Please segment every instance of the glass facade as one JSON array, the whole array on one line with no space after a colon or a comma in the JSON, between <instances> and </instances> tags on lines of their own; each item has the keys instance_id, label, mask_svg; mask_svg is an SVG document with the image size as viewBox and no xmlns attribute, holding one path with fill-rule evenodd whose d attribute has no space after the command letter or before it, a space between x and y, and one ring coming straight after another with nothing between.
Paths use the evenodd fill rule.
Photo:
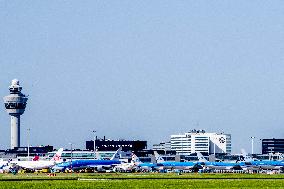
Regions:
<instances>
[{"instance_id":1,"label":"glass facade","mask_svg":"<svg viewBox=\"0 0 284 189\"><path fill-rule=\"evenodd\" d=\"M275 153L284 153L284 139L276 139L272 138L274 139L262 139L262 154Z\"/></svg>"}]
</instances>

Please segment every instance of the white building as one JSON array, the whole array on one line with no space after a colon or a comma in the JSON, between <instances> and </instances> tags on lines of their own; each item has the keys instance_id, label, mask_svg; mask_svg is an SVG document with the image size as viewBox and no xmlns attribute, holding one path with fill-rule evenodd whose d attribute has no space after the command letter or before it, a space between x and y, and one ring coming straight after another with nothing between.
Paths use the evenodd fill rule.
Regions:
<instances>
[{"instance_id":1,"label":"white building","mask_svg":"<svg viewBox=\"0 0 284 189\"><path fill-rule=\"evenodd\" d=\"M230 134L226 134L220 133L222 134L212 133L207 133L203 130L193 130L184 134L172 135L171 136L171 150L175 150L178 154L189 154L197 152L203 152L211 154L214 153L231 153L231 136Z\"/></svg>"}]
</instances>

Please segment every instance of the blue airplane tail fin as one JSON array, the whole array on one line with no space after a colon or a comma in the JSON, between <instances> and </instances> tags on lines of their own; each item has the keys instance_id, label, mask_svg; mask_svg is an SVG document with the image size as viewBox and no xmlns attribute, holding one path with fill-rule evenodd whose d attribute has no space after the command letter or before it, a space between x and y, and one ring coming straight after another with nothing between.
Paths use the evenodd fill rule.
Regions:
<instances>
[{"instance_id":1,"label":"blue airplane tail fin","mask_svg":"<svg viewBox=\"0 0 284 189\"><path fill-rule=\"evenodd\" d=\"M165 161L162 157L163 156L161 156L156 152L158 151L154 151L154 155L156 159L157 163L161 163Z\"/></svg>"},{"instance_id":2,"label":"blue airplane tail fin","mask_svg":"<svg viewBox=\"0 0 284 189\"><path fill-rule=\"evenodd\" d=\"M204 157L200 152L196 152L197 154L197 155L199 162L207 162L207 161Z\"/></svg>"},{"instance_id":3,"label":"blue airplane tail fin","mask_svg":"<svg viewBox=\"0 0 284 189\"><path fill-rule=\"evenodd\" d=\"M132 154L131 159L132 157L131 162L132 163L136 164L134 163L140 163L141 162L139 158L133 153Z\"/></svg>"},{"instance_id":4,"label":"blue airplane tail fin","mask_svg":"<svg viewBox=\"0 0 284 189\"><path fill-rule=\"evenodd\" d=\"M111 160L119 160L122 148L121 146L115 153L112 157Z\"/></svg>"}]
</instances>

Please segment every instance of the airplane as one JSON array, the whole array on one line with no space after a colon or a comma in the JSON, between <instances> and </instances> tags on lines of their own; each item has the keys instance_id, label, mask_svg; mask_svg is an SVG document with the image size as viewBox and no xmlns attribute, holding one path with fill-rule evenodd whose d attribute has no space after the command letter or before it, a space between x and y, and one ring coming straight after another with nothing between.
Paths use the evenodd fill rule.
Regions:
<instances>
[{"instance_id":1,"label":"airplane","mask_svg":"<svg viewBox=\"0 0 284 189\"><path fill-rule=\"evenodd\" d=\"M149 163L141 162L141 160L134 154L133 158L135 163L136 169L139 171L147 171L145 172L154 171L158 171L163 169L162 165L163 166L161 163Z\"/></svg>"},{"instance_id":2,"label":"airplane","mask_svg":"<svg viewBox=\"0 0 284 189\"><path fill-rule=\"evenodd\" d=\"M61 159L61 155L63 151L63 148L60 148L56 153L51 160L47 161L47 160L27 161L11 161L10 164L12 168L20 169L20 168L24 169L33 170L37 170L47 168L49 168L62 161Z\"/></svg>"},{"instance_id":3,"label":"airplane","mask_svg":"<svg viewBox=\"0 0 284 189\"><path fill-rule=\"evenodd\" d=\"M8 166L9 162L10 161L3 161L1 158L0 163L0 169L4 170L2 169L7 166Z\"/></svg>"},{"instance_id":4,"label":"airplane","mask_svg":"<svg viewBox=\"0 0 284 189\"><path fill-rule=\"evenodd\" d=\"M160 170L162 166L161 164L151 163L145 163L141 162L141 160L133 153L132 152L131 159L131 163L123 163L119 165L117 165L114 169L114 171L123 172L127 172L144 171L149 172L151 171Z\"/></svg>"},{"instance_id":5,"label":"airplane","mask_svg":"<svg viewBox=\"0 0 284 189\"><path fill-rule=\"evenodd\" d=\"M256 161L245 162L247 166L248 165L249 165L248 169L250 169L250 168L254 170L278 170L283 168L284 166L284 161L274 160L276 161L272 160L260 160Z\"/></svg>"},{"instance_id":6,"label":"airplane","mask_svg":"<svg viewBox=\"0 0 284 189\"><path fill-rule=\"evenodd\" d=\"M114 167L114 171L117 172L135 172L137 169L137 163L141 162L140 161L138 157L133 153L132 152L131 158L131 162L129 163L122 163Z\"/></svg>"},{"instance_id":7,"label":"airplane","mask_svg":"<svg viewBox=\"0 0 284 189\"><path fill-rule=\"evenodd\" d=\"M154 154L156 158L157 164L164 170L169 169L186 170L201 169L202 167L200 162L191 162L193 161L185 162L169 161L165 161L155 150L154 153Z\"/></svg>"},{"instance_id":8,"label":"airplane","mask_svg":"<svg viewBox=\"0 0 284 189\"><path fill-rule=\"evenodd\" d=\"M245 166L244 162L240 163L228 162L211 162L207 161L209 162L204 162L204 167L208 169L221 170L242 170L242 166Z\"/></svg>"},{"instance_id":9,"label":"airplane","mask_svg":"<svg viewBox=\"0 0 284 189\"><path fill-rule=\"evenodd\" d=\"M262 161L256 160L252 158L242 149L243 160L242 161L232 162L213 162L205 161L204 163L204 167L208 169L221 170L245 170L258 171L262 169L277 170L282 169L280 168L284 167L284 161L276 161L266 160ZM203 158L202 154L198 154L199 158Z\"/></svg>"},{"instance_id":10,"label":"airplane","mask_svg":"<svg viewBox=\"0 0 284 189\"><path fill-rule=\"evenodd\" d=\"M244 164L245 164L243 168L245 170L278 170L284 167L284 161L280 160L258 160L251 158L242 148L242 153L244 157Z\"/></svg>"},{"instance_id":11,"label":"airplane","mask_svg":"<svg viewBox=\"0 0 284 189\"><path fill-rule=\"evenodd\" d=\"M244 150L242 150L243 158L243 160L242 161L232 162L213 162L205 161L204 163L204 167L208 169L221 170L248 170L257 171L261 169L268 169L272 170L279 169L284 166L284 162L278 161L261 161L255 160L249 156L248 155ZM202 154L198 154L198 156L202 158L203 157Z\"/></svg>"},{"instance_id":12,"label":"airplane","mask_svg":"<svg viewBox=\"0 0 284 189\"><path fill-rule=\"evenodd\" d=\"M94 159L81 159L65 162L59 163L52 167L52 170L57 171L73 170L77 170L87 168L93 168L97 171L104 171L113 167L116 165L121 164L121 163L119 160L120 155L121 151L122 148L120 147L115 153L110 160Z\"/></svg>"},{"instance_id":13,"label":"airplane","mask_svg":"<svg viewBox=\"0 0 284 189\"><path fill-rule=\"evenodd\" d=\"M245 165L244 162L238 162L240 163L234 162L211 162L206 160L203 155L199 152L197 152L197 156L201 165L206 169L223 170L241 170L243 165Z\"/></svg>"}]
</instances>

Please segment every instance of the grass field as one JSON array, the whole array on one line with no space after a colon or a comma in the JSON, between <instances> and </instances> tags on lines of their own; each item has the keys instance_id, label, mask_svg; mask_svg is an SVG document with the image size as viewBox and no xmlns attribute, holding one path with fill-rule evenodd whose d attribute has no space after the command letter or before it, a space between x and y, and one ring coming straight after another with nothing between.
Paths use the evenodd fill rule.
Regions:
<instances>
[{"instance_id":1,"label":"grass field","mask_svg":"<svg viewBox=\"0 0 284 189\"><path fill-rule=\"evenodd\" d=\"M65 174L61 173L53 177L50 177L45 174L20 174L16 175L6 174L0 175L0 188L284 188L284 175L237 174L184 174L180 175L174 174L159 174L155 173L135 174L81 174Z\"/></svg>"}]
</instances>

